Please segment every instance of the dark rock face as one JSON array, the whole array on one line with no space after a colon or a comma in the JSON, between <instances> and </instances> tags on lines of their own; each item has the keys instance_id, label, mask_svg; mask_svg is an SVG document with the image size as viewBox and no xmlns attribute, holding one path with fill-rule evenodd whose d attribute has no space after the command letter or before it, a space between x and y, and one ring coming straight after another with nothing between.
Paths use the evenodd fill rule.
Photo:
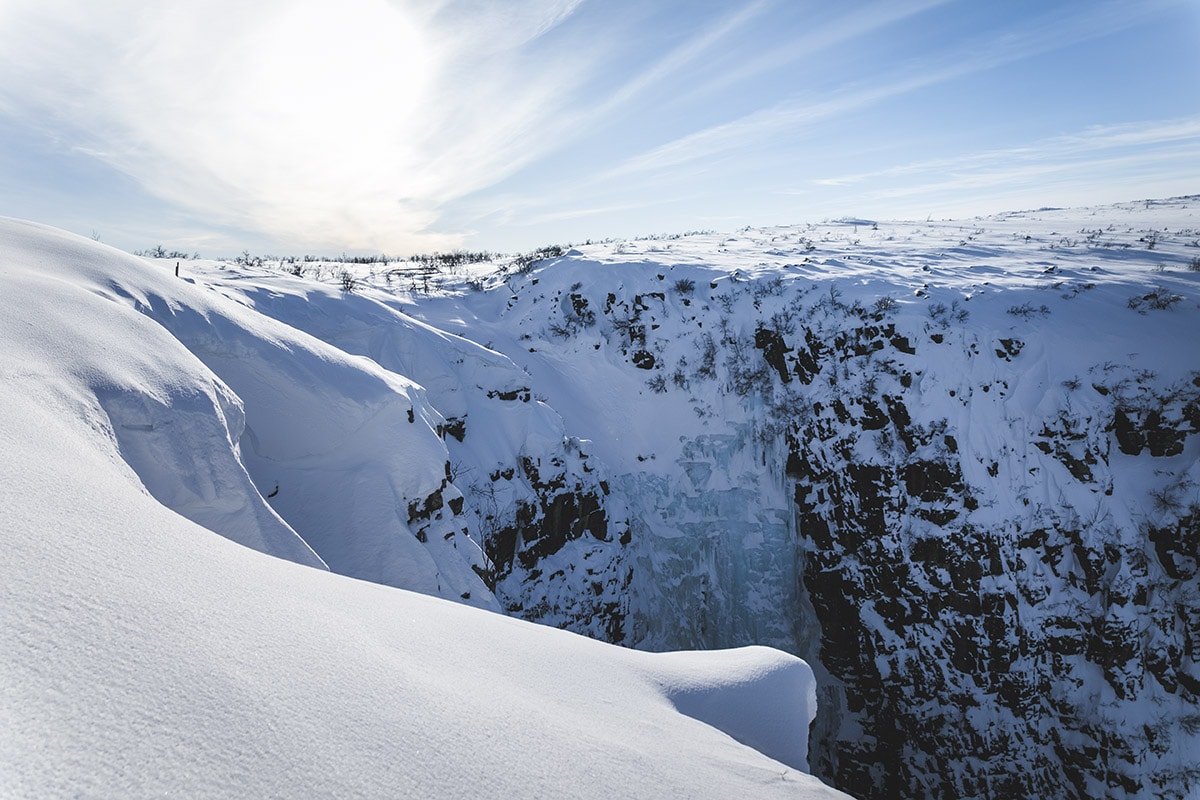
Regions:
<instances>
[{"instance_id":1,"label":"dark rock face","mask_svg":"<svg viewBox=\"0 0 1200 800\"><path fill-rule=\"evenodd\" d=\"M1194 401L1173 415L1163 407L1152 407L1135 408L1120 407L1114 412L1112 427L1122 453L1138 456L1145 448L1154 457L1167 457L1179 455L1183 452L1185 437L1197 430Z\"/></svg>"},{"instance_id":2,"label":"dark rock face","mask_svg":"<svg viewBox=\"0 0 1200 800\"><path fill-rule=\"evenodd\" d=\"M910 393L864 396L843 392L831 403L815 402L788 434L790 445L782 472L794 481L798 526L806 551L803 582L820 628L820 642L803 653L828 671L810 760L817 775L860 797L1176 796L1196 778L1180 757L1180 726L1195 729L1200 713L1200 609L1196 577L1200 556L1200 506L1179 496L1158 497L1170 525L1125 527L1102 511L1113 483L1109 448L1150 460L1179 455L1195 431L1189 417L1196 393L1176 386L1166 393L1141 392L1137 410L1118 406L1109 416L1061 411L1014 451L1036 448L1063 467L1052 481L1089 500L1091 519L1076 505L1024 499L1018 507L979 525L970 515L991 492L988 479L1017 474L1020 464L978 449L943 420L918 426L908 405L919 400ZM859 439L872 429L897 445L866 450ZM1144 723L1126 721L1145 702L1164 706ZM984 469L985 481L973 486L962 471L972 458ZM829 347L831 360L856 357L834 342ZM1006 359L1020 358L1020 347L1004 346Z\"/></svg>"},{"instance_id":3,"label":"dark rock face","mask_svg":"<svg viewBox=\"0 0 1200 800\"><path fill-rule=\"evenodd\" d=\"M1154 464L1111 466L1114 452L1149 460L1178 457L1194 433L1199 390L1187 382L1162 391L1125 374L1096 378L1097 391L1082 402L1067 388L1060 406L1046 417L1011 426L998 449L960 425L979 416L1000 423L1011 379L1003 376L944 390L948 404L913 379L925 372L923 347L958 351L964 366L982 355L965 330L946 327L925 338L830 295L824 321L803 325L758 324L750 342L725 333L727 392L760 404L771 419L760 422L787 443L774 469L792 488L801 566L795 579L812 615L795 641L796 652L818 665L822 692L810 759L814 772L838 787L863 798L1032 796L1087 797L1179 796L1198 779L1182 753L1190 731L1200 727L1199 507L1180 497L1164 499L1167 523L1153 527L1137 520L1110 498L1128 470L1154 472ZM1001 338L993 350L1011 376L1020 376L1029 348L1018 338ZM710 607L726 588L705 581L696 602ZM960 418L929 415L929 404L967 409ZM711 467L687 463L692 482L705 481ZM728 631L723 644L747 643ZM634 587L656 578L635 573Z\"/></svg>"},{"instance_id":4,"label":"dark rock face","mask_svg":"<svg viewBox=\"0 0 1200 800\"><path fill-rule=\"evenodd\" d=\"M761 350L764 358L771 367L776 370L782 382L786 384L792 379L786 361L786 356L789 351L785 344L781 335L776 331L763 327L759 327L755 334L755 347Z\"/></svg>"},{"instance_id":5,"label":"dark rock face","mask_svg":"<svg viewBox=\"0 0 1200 800\"><path fill-rule=\"evenodd\" d=\"M1200 784L1194 750L1200 743L1200 496L1196 493L1200 382L1192 373L1152 377L1127 365L1071 363L1079 378L1048 377L1039 337L976 330L952 303L935 314L844 301L830 284L755 279L715 283L682 301L613 284L555 307L579 317L592 308L597 317L573 333L572 354L612 353L605 367L625 371L654 401L713 425L678 438L677 451L639 452L616 474L568 447L529 454L495 470L488 487L508 498L481 519L481 541L492 568L485 578L509 613L641 648L724 647L763 643L791 650L814 664L820 691L809 761L814 772L831 784L862 798L1188 797ZM481 492L466 490L469 507L487 509ZM478 427L466 425L467 446Z\"/></svg>"},{"instance_id":6,"label":"dark rock face","mask_svg":"<svg viewBox=\"0 0 1200 800\"><path fill-rule=\"evenodd\" d=\"M653 354L645 350L639 350L633 353L632 358L633 364L640 369L651 370L655 367L655 358Z\"/></svg>"},{"instance_id":7,"label":"dark rock face","mask_svg":"<svg viewBox=\"0 0 1200 800\"><path fill-rule=\"evenodd\" d=\"M515 468L493 472L486 487L475 486L475 495L492 499L481 525L482 545L491 569L481 576L509 614L556 627L564 627L610 642L624 642L628 602L625 596L632 570L625 562L629 539L627 523L610 519L607 509L608 484L598 478L588 456L580 452L578 443L568 439L561 450L546 457L521 456ZM501 493L517 498L511 504L495 501Z\"/></svg>"}]
</instances>

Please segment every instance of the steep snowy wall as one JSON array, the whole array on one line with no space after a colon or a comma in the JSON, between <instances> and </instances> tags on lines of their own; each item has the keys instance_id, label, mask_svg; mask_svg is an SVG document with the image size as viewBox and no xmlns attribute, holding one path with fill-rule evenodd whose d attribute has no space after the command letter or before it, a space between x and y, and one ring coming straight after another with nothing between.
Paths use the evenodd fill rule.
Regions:
<instances>
[{"instance_id":1,"label":"steep snowy wall","mask_svg":"<svg viewBox=\"0 0 1200 800\"><path fill-rule=\"evenodd\" d=\"M606 506L628 521L627 586L597 585L596 595L628 614L615 640L647 649L770 644L809 658L819 672L820 706L810 757L816 773L863 797L1186 796L1200 784L1194 756L1200 749L1200 435L1200 284L1195 199L1082 212L1037 212L949 224L885 225L859 221L590 248L512 276L490 292L419 300L410 312L508 353L609 474ZM553 564L532 551L512 572L540 580Z\"/></svg>"},{"instance_id":2,"label":"steep snowy wall","mask_svg":"<svg viewBox=\"0 0 1200 800\"><path fill-rule=\"evenodd\" d=\"M13 333L6 358L15 379L61 384L61 393L96 416L97 435L113 441L142 488L169 508L239 543L304 564L327 566L343 574L496 609L500 607L480 576L485 558L460 514L462 498L447 474L449 455L438 431L443 421L414 382L244 307L234 294L92 243L42 226L5 220L0 230L6 314Z\"/></svg>"},{"instance_id":3,"label":"steep snowy wall","mask_svg":"<svg viewBox=\"0 0 1200 800\"><path fill-rule=\"evenodd\" d=\"M217 530L243 545L299 563L323 567L322 559L259 496L237 449L246 427L243 404L220 378L163 329L131 307L120 273L151 272L136 260L58 231L29 223L6 220L0 226L0 294L4 302L3 381L15 388L35 387L59 413L86 418L100 447L120 454L127 480L190 520Z\"/></svg>"},{"instance_id":4,"label":"steep snowy wall","mask_svg":"<svg viewBox=\"0 0 1200 800\"><path fill-rule=\"evenodd\" d=\"M412 319L377 295L368 298L294 281L303 291L281 291L277 280L261 286L239 282L236 295L260 313L295 326L331 345L419 382L438 419L436 426L446 452L446 478L442 485L414 506L409 523L421 548L436 552L443 538L463 537L482 546L481 559L471 565L491 593L477 602L489 601L512 615L615 642L626 642L627 588L631 573L625 551L630 529L620 506L609 501L610 485L584 442L566 434L560 415L532 394L529 375L505 355ZM373 460L387 463L386 450L369 449ZM410 579L402 585L415 589L421 585ZM349 483L361 487L361 480L350 475ZM445 516L454 521L450 528L440 521Z\"/></svg>"},{"instance_id":5,"label":"steep snowy wall","mask_svg":"<svg viewBox=\"0 0 1200 800\"><path fill-rule=\"evenodd\" d=\"M468 535L473 521L448 473L447 424L410 380L247 309L236 286L245 275L182 278L88 240L33 224L0 219L0 793L0 797L317 797L845 798L806 773L808 724L815 714L813 671L794 655L759 647L712 653L642 653L461 605L499 606L484 582L490 571ZM588 460L546 406L502 397L494 420L525 419L507 431L530 453L524 475L539 488L563 477L564 492L587 483ZM462 373L500 381L513 367L461 340L446 350L476 362ZM567 546L538 549L535 562L590 554ZM296 531L316 541L331 566L377 583L332 574ZM400 583L456 603L376 584ZM592 520L587 537L601 543L604 526ZM575 456L543 468L568 449Z\"/></svg>"}]
</instances>

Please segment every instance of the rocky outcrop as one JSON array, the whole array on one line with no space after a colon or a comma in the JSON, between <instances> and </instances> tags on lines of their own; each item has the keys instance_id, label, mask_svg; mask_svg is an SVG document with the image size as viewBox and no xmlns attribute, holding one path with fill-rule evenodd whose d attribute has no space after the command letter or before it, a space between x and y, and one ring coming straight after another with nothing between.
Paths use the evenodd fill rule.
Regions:
<instances>
[{"instance_id":1,"label":"rocky outcrop","mask_svg":"<svg viewBox=\"0 0 1200 800\"><path fill-rule=\"evenodd\" d=\"M626 561L625 546L631 541L627 522L609 517L607 483L599 479L579 440L565 439L559 447L538 457L521 455L516 466L491 472L485 485L473 484L471 490L482 505L480 531L489 568L483 576L508 613L538 622L571 629L608 642L626 641L627 593L632 571Z\"/></svg>"}]
</instances>

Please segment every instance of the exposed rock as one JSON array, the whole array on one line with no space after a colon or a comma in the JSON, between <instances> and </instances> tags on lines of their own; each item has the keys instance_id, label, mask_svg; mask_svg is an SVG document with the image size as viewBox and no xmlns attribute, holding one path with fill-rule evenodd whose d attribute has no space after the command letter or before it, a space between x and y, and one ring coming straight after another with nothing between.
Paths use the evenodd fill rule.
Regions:
<instances>
[{"instance_id":1,"label":"exposed rock","mask_svg":"<svg viewBox=\"0 0 1200 800\"><path fill-rule=\"evenodd\" d=\"M864 278L871 251L864 250L788 267L717 273L686 259L670 266L712 290L687 297L654 291L664 267L620 260L582 290L544 269L541 307L525 296L514 308L526 332L544 331L546 305L583 318L594 309L596 325L534 349L561 348L530 373L597 354L594 373L614 382L572 424L584 428L612 402L622 409L603 431L608 464L543 443L480 470L504 499L478 533L492 568L487 578L509 613L649 649L772 644L812 662L821 687L809 763L826 781L859 797L1189 797L1200 783L1191 753L1200 745L1200 524L1194 501L1200 416L1200 372L1186 347L1144 370L1137 355L1162 345L1152 333L1117 354L1092 346L1090 333L1059 320L1061 305L1031 317L1020 309L1045 308L1043 289L1002 287L970 275L949 288L936 285L935 254L905 265L925 272L897 304L891 263ZM1092 304L1095 317L1129 310L1081 290L1060 303ZM622 393L645 399L651 424L634 424ZM472 415L463 453L482 427ZM1152 315L1138 316L1138 325L1170 324ZM469 494L466 515L487 504ZM1063 262L1053 272L1067 279L1073 267ZM971 318L955 303L970 295ZM644 370L656 370L651 395ZM953 271L994 270L956 264Z\"/></svg>"}]
</instances>

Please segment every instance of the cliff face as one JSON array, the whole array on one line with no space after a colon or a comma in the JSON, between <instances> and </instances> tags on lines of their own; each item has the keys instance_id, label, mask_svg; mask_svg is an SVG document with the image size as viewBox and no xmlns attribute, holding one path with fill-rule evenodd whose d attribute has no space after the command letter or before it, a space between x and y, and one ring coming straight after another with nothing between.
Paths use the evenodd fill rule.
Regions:
<instances>
[{"instance_id":1,"label":"cliff face","mask_svg":"<svg viewBox=\"0 0 1200 800\"><path fill-rule=\"evenodd\" d=\"M599 562L608 529L579 442L552 437L558 417L517 397L487 397L514 370L502 357L396 316L382 303L275 273L190 264L185 277L93 241L33 223L0 219L0 649L0 797L474 797L571 797L579 800L760 797L812 800L847 797L807 774L808 729L816 708L813 672L797 657L764 647L651 655L378 584L383 582L501 611L489 585L499 573L473 542L463 450L451 466L446 439L485 453L491 429L496 454L519 442L527 459L507 482L518 503L552 497L520 521L529 536L512 549L530 592L539 588L525 564L562 563L564 586ZM417 383L245 306L271 307L281 316L348 342L364 332L379 358L452 355L444 375L474 376L462 394L479 399L474 429L437 412ZM552 612L584 628L588 603L574 600ZM454 383L436 386L438 402L452 410Z\"/></svg>"},{"instance_id":2,"label":"cliff face","mask_svg":"<svg viewBox=\"0 0 1200 800\"><path fill-rule=\"evenodd\" d=\"M358 276L367 288L354 293L269 270L207 273L208 287L288 327L261 329L276 362L290 364L281 393L211 312L194 319L151 297L135 306L174 330L245 401L245 462L259 492L334 570L455 599L648 651L767 644L802 656L815 668L819 704L808 757L816 775L861 797L1188 797L1200 783L1200 424L1200 199L1185 199L1097 209L1026 212L961 222L877 223L861 220L600 245L410 281L413 292L388 291L404 269Z\"/></svg>"},{"instance_id":3,"label":"cliff face","mask_svg":"<svg viewBox=\"0 0 1200 800\"><path fill-rule=\"evenodd\" d=\"M816 673L818 709L807 756L815 774L860 797L1195 797L1200 776L1200 350L1200 199L1104 208L1012 214L960 223L837 223L600 245L436 279L429 294L386 292L378 273L357 293L264 267L193 264L184 278L61 234L52 269L42 265L46 231L10 223L16 306L40 324L13 324L15 348L43 347L81 420L128 468L115 471L172 510L248 546L294 560L650 650L770 645L804 657ZM712 710L684 681L676 700L701 719ZM77 320L96 320L89 335L76 335ZM18 348L14 363L43 362Z\"/></svg>"},{"instance_id":4,"label":"cliff face","mask_svg":"<svg viewBox=\"0 0 1200 800\"><path fill-rule=\"evenodd\" d=\"M469 459L472 437L486 437L487 416L471 412L458 455L478 476L473 496L496 592L510 612L646 649L770 644L806 657L818 671L820 705L809 758L816 774L863 797L1184 796L1200 783L1193 756L1200 743L1200 354L1200 277L1192 259L1199 222L1186 199L1163 204L1005 215L963 223L882 224L858 221L590 247L550 260L481 292L415 299L406 311L507 354L527 379L509 405L545 402L561 415L565 440L479 465Z\"/></svg>"},{"instance_id":5,"label":"cliff face","mask_svg":"<svg viewBox=\"0 0 1200 800\"><path fill-rule=\"evenodd\" d=\"M1200 408L1200 379L1186 374L1164 385L1132 368L1090 364L1088 385L1049 378L1023 397L1040 368L1016 338L984 343L966 329L919 340L908 358L887 359L877 386L853 385L815 403L793 429L786 471L795 482L796 511L806 558L802 579L821 629L820 649L809 651L830 675L824 693L818 770L839 785L863 796L1161 795L1171 787L1182 793L1195 731L1196 549L1195 529L1196 413ZM928 348L947 348L962 362L952 374L922 367L921 354ZM1121 445L1124 439L1162 439L1157 451ZM972 380L975 358L989 371L997 376ZM846 357L836 346L826 353L833 364Z\"/></svg>"}]
</instances>

